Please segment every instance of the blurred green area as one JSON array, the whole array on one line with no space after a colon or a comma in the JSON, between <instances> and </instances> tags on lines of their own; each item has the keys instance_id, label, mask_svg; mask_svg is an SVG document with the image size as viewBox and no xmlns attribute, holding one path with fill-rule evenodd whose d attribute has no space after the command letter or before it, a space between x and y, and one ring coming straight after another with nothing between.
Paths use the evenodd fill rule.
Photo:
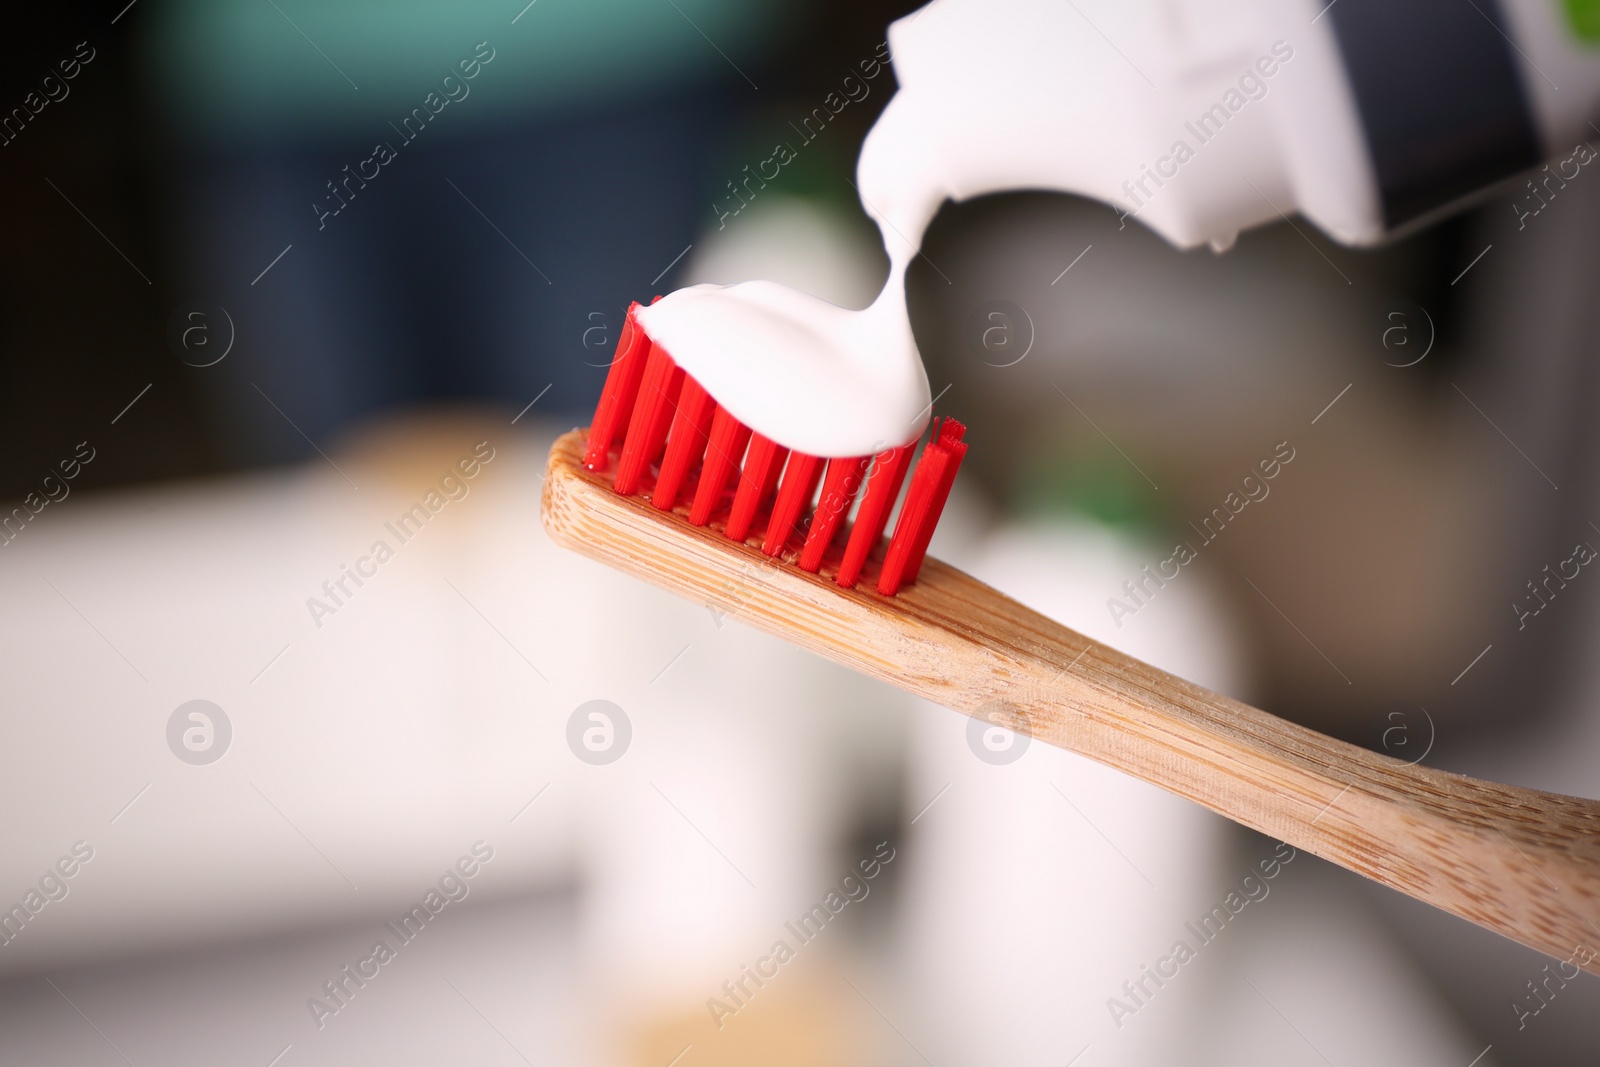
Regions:
<instances>
[{"instance_id":1,"label":"blurred green area","mask_svg":"<svg viewBox=\"0 0 1600 1067\"><path fill-rule=\"evenodd\" d=\"M1086 516L1108 526L1143 532L1183 525L1158 504L1154 491L1129 462L1108 443L1092 441L1080 435L1070 435L1054 444L1031 450L1011 468L1007 484L1001 488L1008 507L1023 514L1053 517Z\"/></svg>"},{"instance_id":2,"label":"blurred green area","mask_svg":"<svg viewBox=\"0 0 1600 1067\"><path fill-rule=\"evenodd\" d=\"M1600 43L1600 0L1564 0L1569 22L1575 33L1582 39L1591 43Z\"/></svg>"}]
</instances>

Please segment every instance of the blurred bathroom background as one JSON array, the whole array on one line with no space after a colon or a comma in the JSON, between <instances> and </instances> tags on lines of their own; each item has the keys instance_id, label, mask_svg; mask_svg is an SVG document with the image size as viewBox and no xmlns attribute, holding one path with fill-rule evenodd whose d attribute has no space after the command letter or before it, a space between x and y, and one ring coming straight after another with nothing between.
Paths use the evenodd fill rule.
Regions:
<instances>
[{"instance_id":1,"label":"blurred bathroom background","mask_svg":"<svg viewBox=\"0 0 1600 1067\"><path fill-rule=\"evenodd\" d=\"M629 303L693 282L774 278L856 307L876 293L886 262L850 184L859 141L894 89L883 29L915 4L696 0L460 0L456 2L118 0L17 10L0 42L0 179L8 236L0 246L0 664L0 909L0 1063L381 1064L458 1058L484 1064L1543 1064L1577 1062L1594 1043L1595 980L1550 981L1555 962L1087 761L927 705L552 546L537 521L543 453L557 433L586 421ZM910 307L940 412L966 420L973 447L935 551L1075 629L1275 713L1402 759L1560 792L1600 797L1596 580L1539 583L1600 534L1595 289L1600 277L1600 179L1577 179L1535 218L1519 220L1509 197L1375 252L1341 250L1298 219L1246 234L1229 254L1180 253L1102 204L1024 193L944 207L910 273ZM1154 593L1126 588L1183 540L1195 557ZM1189 929L1237 890L1248 901L1210 941ZM1171 977L1148 977L1181 939L1195 951Z\"/></svg>"}]
</instances>

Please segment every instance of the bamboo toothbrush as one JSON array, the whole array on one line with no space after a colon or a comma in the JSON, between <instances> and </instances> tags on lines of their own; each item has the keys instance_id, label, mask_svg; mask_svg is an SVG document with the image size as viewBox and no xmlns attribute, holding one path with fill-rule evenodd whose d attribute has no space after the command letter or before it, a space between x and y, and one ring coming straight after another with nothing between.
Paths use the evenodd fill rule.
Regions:
<instances>
[{"instance_id":1,"label":"bamboo toothbrush","mask_svg":"<svg viewBox=\"0 0 1600 1067\"><path fill-rule=\"evenodd\" d=\"M1316 733L1142 663L1058 624L923 553L964 449L958 422L938 425L916 473L874 583L862 583L909 462L910 446L859 459L831 461L810 522L800 522L816 491L821 460L783 451L742 427L633 325L630 318L592 429L567 432L552 447L543 492L542 523L564 545L934 702L995 721L1111 766L1507 937L1600 975L1600 802L1492 783L1405 763ZM834 543L862 480L867 487L843 548ZM751 532L775 490L766 529L759 538ZM695 495L678 499L698 467Z\"/></svg>"}]
</instances>

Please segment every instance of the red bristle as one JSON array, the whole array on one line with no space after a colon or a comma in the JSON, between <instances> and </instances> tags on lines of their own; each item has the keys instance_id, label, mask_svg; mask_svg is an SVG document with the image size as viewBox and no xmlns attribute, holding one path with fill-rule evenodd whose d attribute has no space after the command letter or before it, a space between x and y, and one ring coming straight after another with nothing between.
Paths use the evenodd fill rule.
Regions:
<instances>
[{"instance_id":1,"label":"red bristle","mask_svg":"<svg viewBox=\"0 0 1600 1067\"><path fill-rule=\"evenodd\" d=\"M690 523L700 526L706 525L722 501L731 473L738 468L752 432L721 406L716 404L714 411L704 462L689 518Z\"/></svg>"},{"instance_id":2,"label":"red bristle","mask_svg":"<svg viewBox=\"0 0 1600 1067\"><path fill-rule=\"evenodd\" d=\"M748 453L740 475L739 483L726 526L726 535L736 541L744 541L760 508L771 494L786 453L786 449L758 433L752 433Z\"/></svg>"},{"instance_id":3,"label":"red bristle","mask_svg":"<svg viewBox=\"0 0 1600 1067\"><path fill-rule=\"evenodd\" d=\"M838 584L847 588L854 585L870 553L880 540L890 512L905 477L913 442L878 454L875 458L840 567L835 578Z\"/></svg>"},{"instance_id":4,"label":"red bristle","mask_svg":"<svg viewBox=\"0 0 1600 1067\"><path fill-rule=\"evenodd\" d=\"M960 440L964 430L963 424L947 419L935 425L932 438L923 452L885 557L878 584L880 595L893 596L902 585L914 581L954 479L955 472L966 447Z\"/></svg>"},{"instance_id":5,"label":"red bristle","mask_svg":"<svg viewBox=\"0 0 1600 1067\"><path fill-rule=\"evenodd\" d=\"M946 504L961 462L968 448L963 439L966 426L955 419L945 418L940 426L939 441L948 458L940 473L921 531L913 544L904 569L902 584L910 584L916 581L928 547Z\"/></svg>"},{"instance_id":6,"label":"red bristle","mask_svg":"<svg viewBox=\"0 0 1600 1067\"><path fill-rule=\"evenodd\" d=\"M624 442L613 487L621 495L631 495L637 491L649 465L661 456L684 374L660 345L652 343L649 357Z\"/></svg>"},{"instance_id":7,"label":"red bristle","mask_svg":"<svg viewBox=\"0 0 1600 1067\"><path fill-rule=\"evenodd\" d=\"M629 308L614 357L591 425L583 462L590 471L604 471L609 464L609 452L620 431L627 427L636 399L651 344L633 317L639 306L636 301Z\"/></svg>"},{"instance_id":8,"label":"red bristle","mask_svg":"<svg viewBox=\"0 0 1600 1067\"><path fill-rule=\"evenodd\" d=\"M675 508L697 464L701 467L688 518L703 527L729 497L729 475L739 467L725 531L731 539L743 542L776 489L761 550L772 557L782 554L821 480L823 487L797 562L802 569L816 574L859 492L860 504L834 581L846 588L854 586L878 544L913 461L914 442L873 456L826 460L804 453L793 453L742 424L721 406L660 347L651 341L636 320L639 303L630 305L585 446L583 464L599 473L609 466L611 448L621 446L613 488L621 495L637 494L657 460L661 463L650 502L661 511ZM876 588L888 597L917 578L966 449L964 424L949 418L935 421L886 552Z\"/></svg>"},{"instance_id":9,"label":"red bristle","mask_svg":"<svg viewBox=\"0 0 1600 1067\"><path fill-rule=\"evenodd\" d=\"M879 594L892 597L901 586L916 536L921 532L937 485L948 459L948 454L933 441L923 451L914 474L894 532L886 551L877 586Z\"/></svg>"},{"instance_id":10,"label":"red bristle","mask_svg":"<svg viewBox=\"0 0 1600 1067\"><path fill-rule=\"evenodd\" d=\"M823 557L847 514L868 470L872 456L829 459L820 500L812 518L811 526L799 559L800 568L814 574L819 570Z\"/></svg>"},{"instance_id":11,"label":"red bristle","mask_svg":"<svg viewBox=\"0 0 1600 1067\"><path fill-rule=\"evenodd\" d=\"M764 538L763 553L776 557L785 547L803 508L808 505L816 489L822 470L822 460L817 457L798 452L791 451Z\"/></svg>"},{"instance_id":12,"label":"red bristle","mask_svg":"<svg viewBox=\"0 0 1600 1067\"><path fill-rule=\"evenodd\" d=\"M685 374L667 445L651 500L654 506L662 510L672 509L677 500L679 491L690 469L705 454L708 432L716 404L694 378Z\"/></svg>"}]
</instances>

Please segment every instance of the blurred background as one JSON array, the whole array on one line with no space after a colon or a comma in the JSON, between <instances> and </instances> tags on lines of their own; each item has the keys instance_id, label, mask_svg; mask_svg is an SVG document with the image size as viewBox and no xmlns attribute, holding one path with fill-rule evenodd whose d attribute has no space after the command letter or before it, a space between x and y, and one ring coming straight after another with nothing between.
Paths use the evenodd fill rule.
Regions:
<instances>
[{"instance_id":1,"label":"blurred background","mask_svg":"<svg viewBox=\"0 0 1600 1067\"><path fill-rule=\"evenodd\" d=\"M114 2L17 11L0 45L0 173L8 236L0 247L0 591L6 695L0 713L0 1062L37 1064L533 1063L1545 1064L1577 1061L1593 1044L1594 980L1545 984L1553 961L1392 893L1069 754L1002 737L555 548L537 522L543 453L557 433L587 420L629 303L693 282L774 278L856 307L876 293L887 263L850 183L859 142L894 89L883 29L915 5L664 0ZM1399 758L1540 788L1600 797L1596 579L1538 584L1600 535L1594 292L1600 271L1600 180L1576 181L1526 226L1500 201L1373 253L1342 250L1299 221L1247 233L1229 254L1180 253L1104 205L1055 194L1002 195L944 207L908 277L913 321L940 410L968 421L973 449L935 551L1078 630L1275 713ZM1251 903L1164 984L1138 983L1201 916L1243 884ZM754 198L737 183L820 106L833 117ZM1208 534L1199 529L1261 460L1285 459L1267 494ZM1179 578L1141 601L1123 587L1186 540L1201 547Z\"/></svg>"}]
</instances>

